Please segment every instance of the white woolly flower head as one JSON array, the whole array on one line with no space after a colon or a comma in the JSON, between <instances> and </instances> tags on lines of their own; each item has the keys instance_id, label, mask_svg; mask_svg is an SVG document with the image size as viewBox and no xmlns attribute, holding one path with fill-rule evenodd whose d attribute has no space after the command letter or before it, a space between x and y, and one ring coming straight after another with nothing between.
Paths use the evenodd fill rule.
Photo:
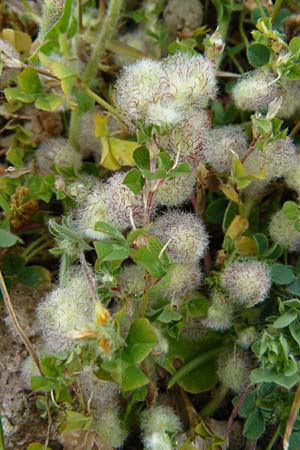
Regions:
<instances>
[{"instance_id":1,"label":"white woolly flower head","mask_svg":"<svg viewBox=\"0 0 300 450\"><path fill-rule=\"evenodd\" d=\"M300 156L298 152L295 158L295 163L286 173L285 177L285 181L287 185L290 189L293 189L300 197ZM297 147L299 153L299 146L298 148Z\"/></svg>"},{"instance_id":2,"label":"white woolly flower head","mask_svg":"<svg viewBox=\"0 0 300 450\"><path fill-rule=\"evenodd\" d=\"M168 27L169 34L174 38L178 32L193 31L201 25L203 16L203 8L201 2L198 0L188 0L184 2L181 0L169 0L167 5L164 10L164 19Z\"/></svg>"},{"instance_id":3,"label":"white woolly flower head","mask_svg":"<svg viewBox=\"0 0 300 450\"><path fill-rule=\"evenodd\" d=\"M274 243L278 244L284 249L291 252L296 252L300 250L300 231L296 230L294 221L287 218L281 209L273 215L269 224L269 230L270 236Z\"/></svg>"},{"instance_id":4,"label":"white woolly flower head","mask_svg":"<svg viewBox=\"0 0 300 450\"><path fill-rule=\"evenodd\" d=\"M241 348L246 350L250 348L256 339L257 337L257 332L255 328L256 327L251 326L251 327L244 328L238 335L236 342Z\"/></svg>"},{"instance_id":5,"label":"white woolly flower head","mask_svg":"<svg viewBox=\"0 0 300 450\"><path fill-rule=\"evenodd\" d=\"M265 173L265 178L261 180L253 180L250 185L246 189L247 192L255 194L261 192L268 183L274 180L285 176L291 168L295 167L297 161L296 148L291 139L289 137L276 141L269 144L262 150L256 149L249 155L244 164L244 167L251 173L256 174L263 170Z\"/></svg>"},{"instance_id":6,"label":"white woolly flower head","mask_svg":"<svg viewBox=\"0 0 300 450\"><path fill-rule=\"evenodd\" d=\"M62 138L52 138L46 140L40 145L35 154L37 165L42 174L47 174L51 173L51 166L56 165L63 168L68 168L72 167L76 170L79 170L81 166L81 157L80 153L76 152L66 139Z\"/></svg>"},{"instance_id":7,"label":"white woolly flower head","mask_svg":"<svg viewBox=\"0 0 300 450\"><path fill-rule=\"evenodd\" d=\"M106 411L118 407L121 401L120 389L118 384L114 382L102 380L96 377L90 367L85 367L83 371L78 375L77 381L79 386L85 402L89 403L90 407L94 414L95 418L98 417Z\"/></svg>"},{"instance_id":8,"label":"white woolly flower head","mask_svg":"<svg viewBox=\"0 0 300 450\"><path fill-rule=\"evenodd\" d=\"M84 202L76 211L75 216L75 223L77 227L86 238L94 240L99 240L106 239L110 236L99 231L95 231L95 226L97 222L108 222L107 215L106 197L107 195L107 186L103 183L98 183L98 185L85 197Z\"/></svg>"},{"instance_id":9,"label":"white woolly flower head","mask_svg":"<svg viewBox=\"0 0 300 450\"><path fill-rule=\"evenodd\" d=\"M248 356L246 352L240 351L228 351L221 354L218 359L218 366L217 373L220 380L223 385L229 389L236 393L242 392L249 382L249 377L250 373L251 363Z\"/></svg>"},{"instance_id":10,"label":"white woolly flower head","mask_svg":"<svg viewBox=\"0 0 300 450\"><path fill-rule=\"evenodd\" d=\"M162 75L161 64L158 62L148 59L143 59L130 65L129 65L124 68L116 84L116 101L124 116L128 118L128 121L134 121L147 118L148 105L154 102L154 99L158 92L160 79Z\"/></svg>"},{"instance_id":11,"label":"white woolly flower head","mask_svg":"<svg viewBox=\"0 0 300 450\"><path fill-rule=\"evenodd\" d=\"M146 450L171 450L174 448L172 442L172 441L167 433L153 433L150 435L146 435L143 439Z\"/></svg>"},{"instance_id":12,"label":"white woolly flower head","mask_svg":"<svg viewBox=\"0 0 300 450\"><path fill-rule=\"evenodd\" d=\"M74 341L69 336L72 331L85 329L86 325L93 321L95 308L86 279L80 272L74 272L64 286L60 286L51 291L39 305L37 309L37 318L42 331L47 349L54 352L70 350L74 345Z\"/></svg>"},{"instance_id":13,"label":"white woolly flower head","mask_svg":"<svg viewBox=\"0 0 300 450\"><path fill-rule=\"evenodd\" d=\"M103 413L99 419L95 419L93 424L93 428L100 433L103 438L115 449L122 448L124 442L128 434L128 432L123 428L122 423L120 419L120 413L119 408L112 408Z\"/></svg>"},{"instance_id":14,"label":"white woolly flower head","mask_svg":"<svg viewBox=\"0 0 300 450\"><path fill-rule=\"evenodd\" d=\"M166 96L170 97L182 104L185 107L205 108L209 100L215 98L217 91L217 86L215 70L212 64L202 55L190 55L186 53L179 52L168 57L162 61L162 67L164 72L162 82Z\"/></svg>"},{"instance_id":15,"label":"white woolly flower head","mask_svg":"<svg viewBox=\"0 0 300 450\"><path fill-rule=\"evenodd\" d=\"M201 218L191 213L183 213L176 211L171 211L160 217L154 222L151 233L159 239L164 244L168 243L167 250L166 250L172 262L183 263L197 263L203 256L208 244L208 236L204 225Z\"/></svg>"},{"instance_id":16,"label":"white woolly flower head","mask_svg":"<svg viewBox=\"0 0 300 450\"><path fill-rule=\"evenodd\" d=\"M144 204L142 194L135 195L127 186L122 183L127 173L121 173L119 172L110 177L107 183L107 197L106 195L107 217L108 221L120 229L123 230L131 226L131 216L136 226L143 224L144 212ZM155 214L154 209L151 213Z\"/></svg>"},{"instance_id":17,"label":"white woolly flower head","mask_svg":"<svg viewBox=\"0 0 300 450\"><path fill-rule=\"evenodd\" d=\"M143 439L144 444L151 450L166 449L170 447L157 447L158 443L163 441L167 443L166 437L169 435L173 435L181 430L181 424L179 418L171 407L160 405L162 406L155 406L143 412L141 419L141 427ZM169 442L171 445L171 440L169 437Z\"/></svg>"},{"instance_id":18,"label":"white woolly flower head","mask_svg":"<svg viewBox=\"0 0 300 450\"><path fill-rule=\"evenodd\" d=\"M120 287L128 294L138 296L142 296L145 290L145 282L144 278L146 273L146 271L144 267L140 265L131 264L124 267L122 272L118 279Z\"/></svg>"},{"instance_id":19,"label":"white woolly flower head","mask_svg":"<svg viewBox=\"0 0 300 450\"><path fill-rule=\"evenodd\" d=\"M236 155L240 158L245 154L248 146L248 140L246 134L240 125L226 125L228 126L217 127L209 131L208 142L203 150L204 156L207 163L211 164L212 168L218 172L230 172L232 164L232 158Z\"/></svg>"},{"instance_id":20,"label":"white woolly flower head","mask_svg":"<svg viewBox=\"0 0 300 450\"><path fill-rule=\"evenodd\" d=\"M178 154L179 154L180 161L186 161L190 164L192 168L197 168L200 163L206 161L202 150L208 145L209 139L208 133L211 126L211 121L206 110L201 110L197 111L193 110L185 114L182 121L170 129L168 135L161 137L160 142L161 147L170 152L170 153L174 161Z\"/></svg>"},{"instance_id":21,"label":"white woolly flower head","mask_svg":"<svg viewBox=\"0 0 300 450\"><path fill-rule=\"evenodd\" d=\"M229 299L248 308L264 301L268 296L271 285L270 267L265 263L260 261L254 260L243 260L232 263L225 268L221 275L221 285L228 295Z\"/></svg>"},{"instance_id":22,"label":"white woolly flower head","mask_svg":"<svg viewBox=\"0 0 300 450\"><path fill-rule=\"evenodd\" d=\"M167 273L166 277L168 281L167 286L161 287L157 287L157 290L155 290L155 294L159 297L170 301L173 306L180 306L181 302L190 294L198 289L202 281L203 276L200 268L197 262L190 264L175 264L170 266Z\"/></svg>"},{"instance_id":23,"label":"white woolly flower head","mask_svg":"<svg viewBox=\"0 0 300 450\"><path fill-rule=\"evenodd\" d=\"M233 310L232 306L224 296L223 293L215 289L212 291L210 299L211 303L208 309L206 318L202 322L205 327L213 330L224 331L231 328L233 320Z\"/></svg>"},{"instance_id":24,"label":"white woolly flower head","mask_svg":"<svg viewBox=\"0 0 300 450\"><path fill-rule=\"evenodd\" d=\"M194 174L189 174L167 180L158 188L155 194L155 204L171 207L179 206L186 202L190 200L195 187L196 181Z\"/></svg>"},{"instance_id":25,"label":"white woolly flower head","mask_svg":"<svg viewBox=\"0 0 300 450\"><path fill-rule=\"evenodd\" d=\"M235 86L232 93L234 102L238 109L245 110L266 112L271 101L276 97L280 97L280 87L274 82L276 78L273 73L260 70L251 72L241 79Z\"/></svg>"},{"instance_id":26,"label":"white woolly flower head","mask_svg":"<svg viewBox=\"0 0 300 450\"><path fill-rule=\"evenodd\" d=\"M174 101L163 101L165 102L154 103L150 103L147 110L146 121L150 123L155 124L159 126L166 126L175 125L184 119L183 112L181 106L178 102Z\"/></svg>"}]
</instances>

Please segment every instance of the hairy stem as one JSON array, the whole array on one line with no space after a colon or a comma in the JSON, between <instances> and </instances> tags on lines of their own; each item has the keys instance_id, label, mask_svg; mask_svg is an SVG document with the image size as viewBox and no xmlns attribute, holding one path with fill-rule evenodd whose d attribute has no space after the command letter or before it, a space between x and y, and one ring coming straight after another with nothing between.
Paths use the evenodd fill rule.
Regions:
<instances>
[{"instance_id":1,"label":"hairy stem","mask_svg":"<svg viewBox=\"0 0 300 450\"><path fill-rule=\"evenodd\" d=\"M271 450L276 442L280 434L281 424L282 423L279 423L273 434L273 435L267 446L265 450Z\"/></svg>"},{"instance_id":2,"label":"hairy stem","mask_svg":"<svg viewBox=\"0 0 300 450\"><path fill-rule=\"evenodd\" d=\"M96 289L94 281L91 275L91 273L85 258L84 252L81 249L79 253L79 254L81 266L88 283L91 295L94 301L98 304L99 300Z\"/></svg>"},{"instance_id":3,"label":"hairy stem","mask_svg":"<svg viewBox=\"0 0 300 450\"><path fill-rule=\"evenodd\" d=\"M276 0L273 8L272 15L272 22L274 23L281 8L283 3L283 0Z\"/></svg>"},{"instance_id":4,"label":"hairy stem","mask_svg":"<svg viewBox=\"0 0 300 450\"><path fill-rule=\"evenodd\" d=\"M100 105L105 109L113 116L118 120L123 123L123 120L121 116L116 109L103 99L88 88L87 87L83 87L84 92L91 98L93 99Z\"/></svg>"},{"instance_id":5,"label":"hairy stem","mask_svg":"<svg viewBox=\"0 0 300 450\"><path fill-rule=\"evenodd\" d=\"M236 416L250 390L250 386L248 386L242 393L233 409L231 414L228 420L227 425L227 433L229 434L231 431L233 424L234 419Z\"/></svg>"},{"instance_id":6,"label":"hairy stem","mask_svg":"<svg viewBox=\"0 0 300 450\"><path fill-rule=\"evenodd\" d=\"M288 450L289 446L289 441L291 434L293 430L293 427L297 418L300 407L300 385L299 383L295 394L295 395L287 422L284 434L283 441L283 448L284 450Z\"/></svg>"},{"instance_id":7,"label":"hairy stem","mask_svg":"<svg viewBox=\"0 0 300 450\"><path fill-rule=\"evenodd\" d=\"M120 14L121 9L124 0L110 0L107 12L98 37L92 54L82 75L82 82L88 87L95 76L100 62L108 45L112 38L115 31ZM69 132L69 140L71 144L75 149L79 150L79 144L80 120L81 112L78 107L72 112L71 116Z\"/></svg>"}]
</instances>

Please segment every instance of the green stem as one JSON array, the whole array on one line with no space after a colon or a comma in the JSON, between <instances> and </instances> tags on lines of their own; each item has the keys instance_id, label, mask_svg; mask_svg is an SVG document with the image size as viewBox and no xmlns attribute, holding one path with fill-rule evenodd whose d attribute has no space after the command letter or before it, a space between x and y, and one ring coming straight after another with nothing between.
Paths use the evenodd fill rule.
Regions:
<instances>
[{"instance_id":1,"label":"green stem","mask_svg":"<svg viewBox=\"0 0 300 450\"><path fill-rule=\"evenodd\" d=\"M231 51L231 49L229 48L227 48L227 53L230 58L236 67L240 74L242 74L244 73L244 69L243 68L237 59Z\"/></svg>"},{"instance_id":2,"label":"green stem","mask_svg":"<svg viewBox=\"0 0 300 450\"><path fill-rule=\"evenodd\" d=\"M91 98L93 99L105 109L109 112L118 120L123 123L123 120L121 116L116 109L103 99L88 88L87 87L83 87L84 92Z\"/></svg>"},{"instance_id":3,"label":"green stem","mask_svg":"<svg viewBox=\"0 0 300 450\"><path fill-rule=\"evenodd\" d=\"M88 86L91 81L95 76L97 71L98 65L102 58L105 51L115 32L121 9L124 0L110 0L109 6L104 21L91 57L87 65L82 77L83 82Z\"/></svg>"},{"instance_id":4,"label":"green stem","mask_svg":"<svg viewBox=\"0 0 300 450\"><path fill-rule=\"evenodd\" d=\"M101 29L92 54L83 73L82 78L83 84L89 87L90 83L96 75L100 63L105 51L107 48L115 32L121 9L124 0L110 0L107 12ZM69 141L74 148L79 151L79 144L80 122L81 112L79 107L72 112L71 116L69 132Z\"/></svg>"},{"instance_id":5,"label":"green stem","mask_svg":"<svg viewBox=\"0 0 300 450\"><path fill-rule=\"evenodd\" d=\"M28 259L28 254L29 254L44 241L45 241L45 239L42 235L41 237L31 243L24 251L21 256L26 260Z\"/></svg>"},{"instance_id":6,"label":"green stem","mask_svg":"<svg viewBox=\"0 0 300 450\"><path fill-rule=\"evenodd\" d=\"M266 16L266 14L263 6L260 0L255 0L259 11L261 15L261 17L265 18Z\"/></svg>"},{"instance_id":7,"label":"green stem","mask_svg":"<svg viewBox=\"0 0 300 450\"><path fill-rule=\"evenodd\" d=\"M215 358L220 352L223 348L223 346L220 346L200 355L187 363L176 372L170 380L168 384L168 388L170 388L181 378L186 375L200 365L201 365Z\"/></svg>"},{"instance_id":8,"label":"green stem","mask_svg":"<svg viewBox=\"0 0 300 450\"><path fill-rule=\"evenodd\" d=\"M249 42L246 34L244 28L244 23L243 25L244 20L244 16L245 14L243 10L240 15L239 26L239 31L243 41L246 49L249 47Z\"/></svg>"},{"instance_id":9,"label":"green stem","mask_svg":"<svg viewBox=\"0 0 300 450\"><path fill-rule=\"evenodd\" d=\"M222 384L221 385L218 390L215 394L213 398L202 408L199 414L202 417L207 417L211 415L214 412L225 397L229 389Z\"/></svg>"},{"instance_id":10,"label":"green stem","mask_svg":"<svg viewBox=\"0 0 300 450\"><path fill-rule=\"evenodd\" d=\"M280 422L276 429L270 441L265 450L270 450L272 449L280 434L281 424Z\"/></svg>"},{"instance_id":11,"label":"green stem","mask_svg":"<svg viewBox=\"0 0 300 450\"><path fill-rule=\"evenodd\" d=\"M273 8L272 15L272 22L274 23L281 8L283 3L283 0L276 0Z\"/></svg>"},{"instance_id":12,"label":"green stem","mask_svg":"<svg viewBox=\"0 0 300 450\"><path fill-rule=\"evenodd\" d=\"M44 249L48 247L49 243L47 242L45 242L37 248L33 249L27 256L25 259L26 260L26 264L31 260L32 260L33 257L39 253Z\"/></svg>"}]
</instances>

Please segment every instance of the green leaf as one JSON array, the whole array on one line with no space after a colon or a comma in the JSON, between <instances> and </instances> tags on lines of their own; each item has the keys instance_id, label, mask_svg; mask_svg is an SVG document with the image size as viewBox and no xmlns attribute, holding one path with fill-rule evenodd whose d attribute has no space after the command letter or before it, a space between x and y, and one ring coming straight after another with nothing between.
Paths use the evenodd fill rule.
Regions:
<instances>
[{"instance_id":1,"label":"green leaf","mask_svg":"<svg viewBox=\"0 0 300 450\"><path fill-rule=\"evenodd\" d=\"M2 229L0 229L0 248L6 248L14 246L17 242L22 242L20 238L17 236L6 230Z\"/></svg>"},{"instance_id":2,"label":"green leaf","mask_svg":"<svg viewBox=\"0 0 300 450\"><path fill-rule=\"evenodd\" d=\"M200 294L199 293L199 298L192 299L188 304L189 311L192 317L201 317L207 314L208 309L209 305L209 300L205 297Z\"/></svg>"},{"instance_id":3,"label":"green leaf","mask_svg":"<svg viewBox=\"0 0 300 450\"><path fill-rule=\"evenodd\" d=\"M126 340L127 345L126 349L126 353L130 361L134 364L138 364L142 362L150 352L158 343L158 339L150 323L147 319L137 319L132 325Z\"/></svg>"},{"instance_id":4,"label":"green leaf","mask_svg":"<svg viewBox=\"0 0 300 450\"><path fill-rule=\"evenodd\" d=\"M81 429L86 430L90 429L92 422L92 417L88 416L88 417L80 413L73 411L67 411L66 414L66 424L63 429L64 432L68 432L77 429Z\"/></svg>"},{"instance_id":5,"label":"green leaf","mask_svg":"<svg viewBox=\"0 0 300 450\"><path fill-rule=\"evenodd\" d=\"M134 151L133 156L135 162L138 168L148 170L150 169L150 155L149 151L146 146L140 146Z\"/></svg>"},{"instance_id":6,"label":"green leaf","mask_svg":"<svg viewBox=\"0 0 300 450\"><path fill-rule=\"evenodd\" d=\"M300 39L299 37L295 37L291 39L289 43L289 51L294 54L300 54Z\"/></svg>"},{"instance_id":7,"label":"green leaf","mask_svg":"<svg viewBox=\"0 0 300 450\"><path fill-rule=\"evenodd\" d=\"M293 269L289 266L285 266L287 265L276 263L278 264L274 264L271 268L271 278L274 283L280 285L287 285L293 282L295 278L295 275Z\"/></svg>"},{"instance_id":8,"label":"green leaf","mask_svg":"<svg viewBox=\"0 0 300 450\"><path fill-rule=\"evenodd\" d=\"M282 209L284 214L286 218L291 220L295 220L298 218L299 218L300 213L298 205L295 202L291 201L286 201L283 205Z\"/></svg>"},{"instance_id":9,"label":"green leaf","mask_svg":"<svg viewBox=\"0 0 300 450\"><path fill-rule=\"evenodd\" d=\"M50 272L46 268L39 266L29 266L24 268L21 272L18 273L17 277L17 281L26 286L32 288L36 288L40 286L49 286L51 281Z\"/></svg>"},{"instance_id":10,"label":"green leaf","mask_svg":"<svg viewBox=\"0 0 300 450\"><path fill-rule=\"evenodd\" d=\"M166 171L167 171L172 168L173 164L173 161L172 161L169 153L167 152L160 152L157 158L157 165L158 169L162 169Z\"/></svg>"},{"instance_id":11,"label":"green leaf","mask_svg":"<svg viewBox=\"0 0 300 450\"><path fill-rule=\"evenodd\" d=\"M239 410L239 415L243 416L241 417L246 417L255 409L256 405L256 395L252 392L250 392L246 397L241 406Z\"/></svg>"},{"instance_id":12,"label":"green leaf","mask_svg":"<svg viewBox=\"0 0 300 450\"><path fill-rule=\"evenodd\" d=\"M140 264L144 266L149 273L155 278L161 278L166 274L166 270L162 261L162 258L159 258L159 252L162 247L158 240L152 237L148 239L150 244L147 248L145 245L137 249L132 249L130 254L133 261Z\"/></svg>"},{"instance_id":13,"label":"green leaf","mask_svg":"<svg viewBox=\"0 0 300 450\"><path fill-rule=\"evenodd\" d=\"M144 179L141 174L137 169L131 169L125 177L123 181L123 184L127 186L134 194L138 194L142 189L144 185Z\"/></svg>"},{"instance_id":14,"label":"green leaf","mask_svg":"<svg viewBox=\"0 0 300 450\"><path fill-rule=\"evenodd\" d=\"M4 93L8 102L19 101L25 103L30 103L34 102L36 98L36 94L26 93L23 92L20 88L16 87L9 87L4 90Z\"/></svg>"},{"instance_id":15,"label":"green leaf","mask_svg":"<svg viewBox=\"0 0 300 450\"><path fill-rule=\"evenodd\" d=\"M35 443L31 443L27 448L27 450L51 450L51 448L47 447L46 449L44 444L39 444L41 443L33 442ZM4 450L5 450L4 446L3 449ZM2 450L1 447L0 448Z\"/></svg>"},{"instance_id":16,"label":"green leaf","mask_svg":"<svg viewBox=\"0 0 300 450\"><path fill-rule=\"evenodd\" d=\"M160 315L157 318L157 320L163 323L170 323L173 321L178 321L182 319L182 314L179 313L174 310L173 311L169 305L165 308L164 308Z\"/></svg>"},{"instance_id":17,"label":"green leaf","mask_svg":"<svg viewBox=\"0 0 300 450\"><path fill-rule=\"evenodd\" d=\"M26 68L18 77L18 85L22 91L28 94L37 94L41 92L42 92L42 85L38 75L35 69L31 68Z\"/></svg>"},{"instance_id":18,"label":"green leaf","mask_svg":"<svg viewBox=\"0 0 300 450\"><path fill-rule=\"evenodd\" d=\"M293 432L290 437L289 441L289 445L288 449L291 450L299 450L300 446L300 432Z\"/></svg>"},{"instance_id":19,"label":"green leaf","mask_svg":"<svg viewBox=\"0 0 300 450\"><path fill-rule=\"evenodd\" d=\"M41 93L43 94L39 94L35 102L36 109L40 109L46 111L52 112L56 110L61 104L63 102L63 98L60 96L55 94L49 93Z\"/></svg>"},{"instance_id":20,"label":"green leaf","mask_svg":"<svg viewBox=\"0 0 300 450\"><path fill-rule=\"evenodd\" d=\"M282 247L278 244L274 244L269 250L268 249L264 255L264 257L267 259L277 259L281 256L283 252Z\"/></svg>"},{"instance_id":21,"label":"green leaf","mask_svg":"<svg viewBox=\"0 0 300 450\"><path fill-rule=\"evenodd\" d=\"M114 261L123 260L129 257L129 247L127 242L119 242L99 241L95 241L94 244L98 258L103 262L106 261Z\"/></svg>"},{"instance_id":22,"label":"green leaf","mask_svg":"<svg viewBox=\"0 0 300 450\"><path fill-rule=\"evenodd\" d=\"M25 264L25 260L20 255L14 254L10 254L4 256L2 264L2 269L3 273L7 276L12 276L17 274L24 268Z\"/></svg>"},{"instance_id":23,"label":"green leaf","mask_svg":"<svg viewBox=\"0 0 300 450\"><path fill-rule=\"evenodd\" d=\"M216 200L215 200L208 205L205 215L206 215L206 219L211 223L216 224L222 223L224 216L228 203L228 199L224 198L220 198Z\"/></svg>"},{"instance_id":24,"label":"green leaf","mask_svg":"<svg viewBox=\"0 0 300 450\"><path fill-rule=\"evenodd\" d=\"M129 391L140 388L141 387L149 383L149 378L145 375L141 369L133 365L125 364L123 362L122 369L122 374L121 385L122 391Z\"/></svg>"},{"instance_id":25,"label":"green leaf","mask_svg":"<svg viewBox=\"0 0 300 450\"><path fill-rule=\"evenodd\" d=\"M253 238L255 241L256 246L258 254L260 254L267 250L268 248L268 240L266 236L262 233L257 233L253 235Z\"/></svg>"},{"instance_id":26,"label":"green leaf","mask_svg":"<svg viewBox=\"0 0 300 450\"><path fill-rule=\"evenodd\" d=\"M298 314L297 311L293 310L287 310L284 314L277 318L273 324L273 327L278 329L287 327L288 325L296 319Z\"/></svg>"},{"instance_id":27,"label":"green leaf","mask_svg":"<svg viewBox=\"0 0 300 450\"><path fill-rule=\"evenodd\" d=\"M67 0L65 1L64 10L62 15L60 18L55 24L48 32L45 37L45 41L47 39L54 39L58 38L61 33L65 33L68 29L72 16L72 8L74 0Z\"/></svg>"},{"instance_id":28,"label":"green leaf","mask_svg":"<svg viewBox=\"0 0 300 450\"><path fill-rule=\"evenodd\" d=\"M295 320L289 325L289 329L292 336L300 348L300 325L298 320L299 319Z\"/></svg>"},{"instance_id":29,"label":"green leaf","mask_svg":"<svg viewBox=\"0 0 300 450\"><path fill-rule=\"evenodd\" d=\"M264 45L260 44L254 44L250 46L249 46L247 50L247 56L249 63L253 66L257 68L265 65L268 64L270 58L271 52L269 48Z\"/></svg>"},{"instance_id":30,"label":"green leaf","mask_svg":"<svg viewBox=\"0 0 300 450\"><path fill-rule=\"evenodd\" d=\"M249 439L257 439L264 433L265 429L265 424L263 416L258 408L255 408L253 412L249 415L244 425L243 433L246 438Z\"/></svg>"},{"instance_id":31,"label":"green leaf","mask_svg":"<svg viewBox=\"0 0 300 450\"><path fill-rule=\"evenodd\" d=\"M41 390L42 391L49 391L55 388L56 386L56 382L47 377L39 376L32 376L31 379L31 384L32 390L37 391Z\"/></svg>"},{"instance_id":32,"label":"green leaf","mask_svg":"<svg viewBox=\"0 0 300 450\"><path fill-rule=\"evenodd\" d=\"M299 374L294 374L290 376L286 376L279 372L279 373L274 370L266 368L258 368L251 371L250 378L251 382L255 384L267 383L271 383L273 382L287 389L289 389L295 385L299 380Z\"/></svg>"},{"instance_id":33,"label":"green leaf","mask_svg":"<svg viewBox=\"0 0 300 450\"><path fill-rule=\"evenodd\" d=\"M95 230L98 231L99 231L112 237L117 240L125 241L125 238L121 232L117 229L111 225L108 224L104 222L97 222L95 225Z\"/></svg>"},{"instance_id":34,"label":"green leaf","mask_svg":"<svg viewBox=\"0 0 300 450\"><path fill-rule=\"evenodd\" d=\"M184 163L181 163L173 170L169 176L170 180L171 179L181 176L186 175L191 173L191 170L189 164L186 162L182 162Z\"/></svg>"}]
</instances>

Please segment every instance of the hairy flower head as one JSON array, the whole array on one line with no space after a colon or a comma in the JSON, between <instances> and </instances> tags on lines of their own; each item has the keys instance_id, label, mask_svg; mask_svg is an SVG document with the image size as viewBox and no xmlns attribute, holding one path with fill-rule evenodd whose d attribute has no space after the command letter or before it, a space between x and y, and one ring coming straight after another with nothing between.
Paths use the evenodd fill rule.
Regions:
<instances>
[{"instance_id":1,"label":"hairy flower head","mask_svg":"<svg viewBox=\"0 0 300 450\"><path fill-rule=\"evenodd\" d=\"M89 288L85 277L81 274L75 272L65 284L56 288L49 293L38 307L37 312L37 316L44 338L48 350L55 352L62 351L71 349L75 342L69 338L71 331L84 329L86 325L94 320L94 316L95 306L90 294Z\"/></svg>"},{"instance_id":2,"label":"hairy flower head","mask_svg":"<svg viewBox=\"0 0 300 450\"><path fill-rule=\"evenodd\" d=\"M128 433L123 426L120 417L120 413L119 408L113 408L104 412L98 420L94 418L93 428L100 433L103 438L115 449L122 448L124 442L128 434Z\"/></svg>"},{"instance_id":3,"label":"hairy flower head","mask_svg":"<svg viewBox=\"0 0 300 450\"><path fill-rule=\"evenodd\" d=\"M160 217L154 222L152 232L163 244L167 244L169 242L166 250L172 262L183 263L197 263L201 257L202 258L208 245L208 236L201 218L189 213L183 213L175 211L171 211Z\"/></svg>"},{"instance_id":4,"label":"hairy flower head","mask_svg":"<svg viewBox=\"0 0 300 450\"><path fill-rule=\"evenodd\" d=\"M251 365L249 358L245 352L241 351L228 351L221 354L218 359L218 366L217 373L220 380L223 385L229 389L236 393L240 393L246 386L249 382L250 369Z\"/></svg>"},{"instance_id":5,"label":"hairy flower head","mask_svg":"<svg viewBox=\"0 0 300 450\"><path fill-rule=\"evenodd\" d=\"M276 141L267 145L262 151L256 148L248 157L245 162L244 165L248 172L256 174L263 170L265 174L265 178L261 180L254 180L247 188L247 192L255 194L261 192L267 184L273 180L284 177L291 168L295 166L297 157L296 154L296 148L291 140L289 137Z\"/></svg>"},{"instance_id":6,"label":"hairy flower head","mask_svg":"<svg viewBox=\"0 0 300 450\"><path fill-rule=\"evenodd\" d=\"M171 266L168 271L166 276L169 282L167 286L158 290L158 295L162 298L168 299L171 303L173 305L179 306L181 302L185 297L198 289L201 283L202 279L202 274L199 266L196 262L192 264L176 264Z\"/></svg>"},{"instance_id":7,"label":"hairy flower head","mask_svg":"<svg viewBox=\"0 0 300 450\"><path fill-rule=\"evenodd\" d=\"M209 99L215 98L217 91L217 87L215 70L212 64L201 55L191 55L179 52L168 57L162 61L162 66L164 73L162 81L166 95L171 97L181 104L192 106L198 108L202 108L207 106Z\"/></svg>"},{"instance_id":8,"label":"hairy flower head","mask_svg":"<svg viewBox=\"0 0 300 450\"><path fill-rule=\"evenodd\" d=\"M106 201L107 193L107 186L103 183L98 182L95 188L89 194L85 196L84 201L80 207L76 210L75 215L75 223L78 228L86 238L94 240L98 240L107 239L108 235L103 233L99 231L95 231L95 226L97 222L108 222Z\"/></svg>"},{"instance_id":9,"label":"hairy flower head","mask_svg":"<svg viewBox=\"0 0 300 450\"><path fill-rule=\"evenodd\" d=\"M171 436L180 431L181 429L181 424L179 419L172 408L167 406L155 406L143 412L141 420L141 426L143 441L147 450L172 450L173 446Z\"/></svg>"},{"instance_id":10,"label":"hairy flower head","mask_svg":"<svg viewBox=\"0 0 300 450\"><path fill-rule=\"evenodd\" d=\"M164 19L168 27L168 30L173 39L176 37L177 33L185 33L193 31L201 25L203 16L203 8L201 2L198 0L187 0L186 2L182 2L182 0L169 0L164 10Z\"/></svg>"},{"instance_id":11,"label":"hairy flower head","mask_svg":"<svg viewBox=\"0 0 300 450\"><path fill-rule=\"evenodd\" d=\"M221 285L228 295L229 299L248 308L254 306L258 303L263 302L268 296L271 285L270 268L266 263L255 260L241 260L233 263L226 267L221 275Z\"/></svg>"},{"instance_id":12,"label":"hairy flower head","mask_svg":"<svg viewBox=\"0 0 300 450\"><path fill-rule=\"evenodd\" d=\"M36 158L37 165L42 174L48 174L52 172L51 167L55 165L62 168L68 168L73 167L76 171L80 169L81 165L81 157L80 153L76 152L66 139L62 138L52 138L46 140L40 145L35 154Z\"/></svg>"},{"instance_id":13,"label":"hairy flower head","mask_svg":"<svg viewBox=\"0 0 300 450\"><path fill-rule=\"evenodd\" d=\"M196 182L194 174L188 174L173 179L165 180L163 184L158 188L155 194L155 204L171 207L178 206L190 200L192 196Z\"/></svg>"},{"instance_id":14,"label":"hairy flower head","mask_svg":"<svg viewBox=\"0 0 300 450\"><path fill-rule=\"evenodd\" d=\"M203 150L205 160L212 166L212 168L218 172L230 172L232 164L232 160L235 154L240 158L245 154L248 145L247 136L240 125L226 125L228 126L217 127L210 130L207 144Z\"/></svg>"},{"instance_id":15,"label":"hairy flower head","mask_svg":"<svg viewBox=\"0 0 300 450\"><path fill-rule=\"evenodd\" d=\"M298 252L300 249L300 232L295 228L295 224L294 220L291 220L286 217L282 210L279 210L273 215L269 224L269 230L270 236L274 243L278 244L284 249L291 252Z\"/></svg>"},{"instance_id":16,"label":"hairy flower head","mask_svg":"<svg viewBox=\"0 0 300 450\"><path fill-rule=\"evenodd\" d=\"M256 327L251 326L250 327L244 328L238 335L238 337L236 341L237 343L241 348L246 350L250 348L256 339L257 337L257 332L255 328Z\"/></svg>"},{"instance_id":17,"label":"hairy flower head","mask_svg":"<svg viewBox=\"0 0 300 450\"><path fill-rule=\"evenodd\" d=\"M215 289L212 291L210 301L211 299L211 303L208 309L206 318L202 322L205 327L211 329L220 331L224 331L231 328L233 319L233 310L232 306L224 296L223 293Z\"/></svg>"},{"instance_id":18,"label":"hairy flower head","mask_svg":"<svg viewBox=\"0 0 300 450\"><path fill-rule=\"evenodd\" d=\"M144 292L145 288L145 282L144 278L146 273L146 271L144 267L140 265L130 264L132 265L126 265L123 269L123 271L119 277L119 284L126 293L131 295L142 296Z\"/></svg>"},{"instance_id":19,"label":"hairy flower head","mask_svg":"<svg viewBox=\"0 0 300 450\"><path fill-rule=\"evenodd\" d=\"M295 158L295 164L289 169L287 171L284 178L286 183L289 188L295 191L300 197L300 156L298 152ZM296 149L299 151L299 148Z\"/></svg>"},{"instance_id":20,"label":"hairy flower head","mask_svg":"<svg viewBox=\"0 0 300 450\"><path fill-rule=\"evenodd\" d=\"M106 198L107 214L108 221L117 227L122 230L131 226L131 215L136 226L143 224L144 210L144 204L142 194L135 195L123 182L126 173L119 173L119 172L110 177L107 183L107 194Z\"/></svg>"}]
</instances>

